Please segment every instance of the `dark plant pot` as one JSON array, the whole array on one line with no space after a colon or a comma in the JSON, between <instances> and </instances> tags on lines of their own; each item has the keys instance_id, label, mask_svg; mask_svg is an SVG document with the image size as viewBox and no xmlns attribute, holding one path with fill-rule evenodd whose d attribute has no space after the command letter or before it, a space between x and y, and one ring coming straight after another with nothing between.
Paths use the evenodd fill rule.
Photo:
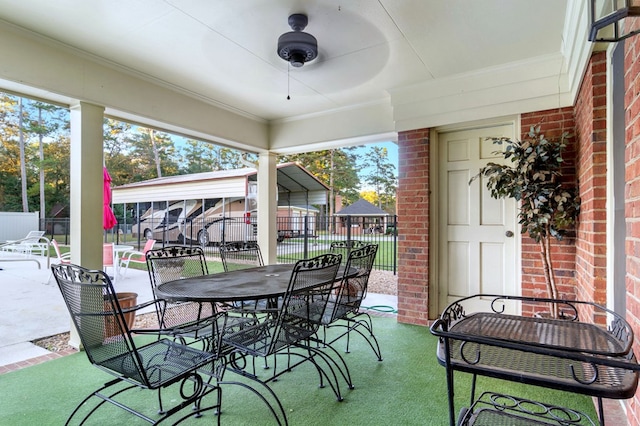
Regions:
<instances>
[{"instance_id":1,"label":"dark plant pot","mask_svg":"<svg viewBox=\"0 0 640 426\"><path fill-rule=\"evenodd\" d=\"M121 293L116 293L116 297L123 311L136 305L138 294L133 292L123 292ZM120 327L115 324L113 317L110 316L105 318L105 337L112 337L120 334ZM130 330L133 326L135 321L135 310L130 312L124 312L124 317L126 325ZM111 310L110 304L106 303L107 300L105 295L105 310Z\"/></svg>"}]
</instances>

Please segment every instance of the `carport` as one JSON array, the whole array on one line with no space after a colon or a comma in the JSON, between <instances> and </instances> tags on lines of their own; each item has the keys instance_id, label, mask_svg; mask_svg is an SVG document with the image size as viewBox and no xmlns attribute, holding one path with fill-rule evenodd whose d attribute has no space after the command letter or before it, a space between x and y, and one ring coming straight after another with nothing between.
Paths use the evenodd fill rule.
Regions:
<instances>
[{"instance_id":1,"label":"carport","mask_svg":"<svg viewBox=\"0 0 640 426\"><path fill-rule=\"evenodd\" d=\"M113 188L113 204L124 204L124 210L134 208L136 218L151 205L151 209L163 209L173 203L189 200L202 200L202 205L221 202L224 206L226 200L242 200L246 203L241 207L244 212L257 211L257 168L244 168L243 169L225 170L158 178L124 185ZM303 207L308 209L310 205L323 206L327 204L327 187L303 167L295 163L285 163L277 165L277 207ZM127 232L130 224L125 221L118 225Z\"/></svg>"}]
</instances>

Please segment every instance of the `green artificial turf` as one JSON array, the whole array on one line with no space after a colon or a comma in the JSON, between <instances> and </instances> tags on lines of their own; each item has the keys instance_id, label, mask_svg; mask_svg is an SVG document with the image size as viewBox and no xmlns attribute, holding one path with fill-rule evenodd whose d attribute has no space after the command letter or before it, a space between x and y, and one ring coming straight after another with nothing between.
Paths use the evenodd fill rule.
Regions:
<instances>
[{"instance_id":1,"label":"green artificial turf","mask_svg":"<svg viewBox=\"0 0 640 426\"><path fill-rule=\"evenodd\" d=\"M329 387L318 388L318 374L310 363L303 364L270 385L279 397L287 413L290 425L448 425L447 393L444 368L438 364L435 356L437 339L429 333L428 328L397 323L395 318L374 317L376 333L385 359L380 363L363 339L354 335L351 340L351 352L344 355L356 388L350 391L341 380L340 385L345 400L339 403ZM89 393L112 377L89 364L85 353L78 353L0 376L0 425L61 425L79 402ZM493 391L576 409L587 413L593 419L597 419L590 397L481 377L478 381L477 395L486 390ZM270 425L275 423L267 409L254 395L239 386L223 385L223 410L221 419L222 425ZM112 406L104 405L92 416L87 424L95 425L148 424ZM457 372L455 376L456 384L456 413L469 403L470 375ZM152 408L157 407L157 392L135 390L129 395L137 404ZM215 425L212 411L199 418L189 418L182 425ZM271 370L261 370L262 360L256 363L260 374L269 374ZM345 341L338 341L333 346L342 352ZM238 376L227 372L224 380L237 380Z\"/></svg>"}]
</instances>

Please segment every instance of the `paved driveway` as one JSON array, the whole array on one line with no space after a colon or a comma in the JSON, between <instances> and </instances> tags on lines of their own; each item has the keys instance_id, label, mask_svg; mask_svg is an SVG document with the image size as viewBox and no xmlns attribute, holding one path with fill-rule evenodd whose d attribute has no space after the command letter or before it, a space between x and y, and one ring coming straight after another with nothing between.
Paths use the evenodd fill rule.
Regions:
<instances>
[{"instance_id":1,"label":"paved driveway","mask_svg":"<svg viewBox=\"0 0 640 426\"><path fill-rule=\"evenodd\" d=\"M69 331L71 326L71 321L64 302L50 271L46 266L46 258L35 256L43 267L39 270L35 262L0 262L0 334L0 366L11 364L46 354L46 350L30 343L31 341ZM116 292L134 292L138 294L138 304L152 299L152 293L147 271L131 269L127 271L126 276L117 279L114 284ZM362 306L389 306L397 309L397 297L378 294L368 293ZM152 305L141 312L153 311Z\"/></svg>"},{"instance_id":2,"label":"paved driveway","mask_svg":"<svg viewBox=\"0 0 640 426\"><path fill-rule=\"evenodd\" d=\"M69 315L59 290L46 264L46 258L39 258L42 267L40 270L35 262L0 262L0 332L0 365L6 365L46 353L47 351L30 343L33 340L69 331L71 324ZM126 277L116 280L114 286L117 292L138 292L138 303L153 299L147 271L132 270L127 271Z\"/></svg>"}]
</instances>

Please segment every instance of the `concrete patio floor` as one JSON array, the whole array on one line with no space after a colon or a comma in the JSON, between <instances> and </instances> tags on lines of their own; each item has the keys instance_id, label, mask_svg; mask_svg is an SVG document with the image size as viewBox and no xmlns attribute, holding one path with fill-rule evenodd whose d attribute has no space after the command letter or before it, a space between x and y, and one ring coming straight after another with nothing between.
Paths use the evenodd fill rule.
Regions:
<instances>
[{"instance_id":1,"label":"concrete patio floor","mask_svg":"<svg viewBox=\"0 0 640 426\"><path fill-rule=\"evenodd\" d=\"M33 262L17 261L19 262L4 261L0 262L0 290L3 294L0 298L0 367L49 354L47 350L31 343L34 340L70 331L71 324L69 315L59 290L47 266L46 258L34 256L40 263L41 269ZM129 269L123 277L118 277L113 284L117 292L134 292L138 294L138 303L153 299L147 271ZM397 309L397 297L393 296L369 293L362 306L387 306L395 310ZM151 311L154 307L150 307L146 310Z\"/></svg>"}]
</instances>

